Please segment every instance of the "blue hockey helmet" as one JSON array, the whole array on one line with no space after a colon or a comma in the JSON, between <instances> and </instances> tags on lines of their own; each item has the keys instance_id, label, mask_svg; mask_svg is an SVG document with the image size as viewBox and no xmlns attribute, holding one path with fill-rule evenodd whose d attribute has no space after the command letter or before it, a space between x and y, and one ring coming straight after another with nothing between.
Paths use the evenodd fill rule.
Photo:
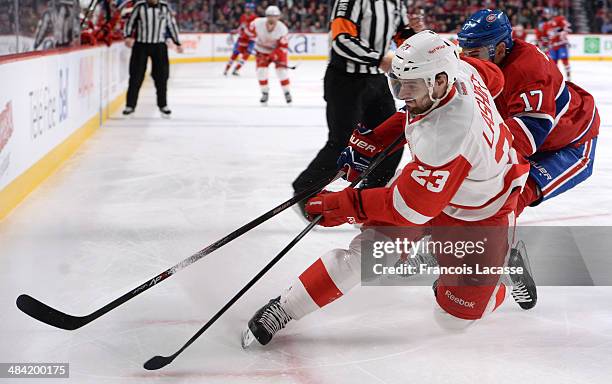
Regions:
<instances>
[{"instance_id":1,"label":"blue hockey helmet","mask_svg":"<svg viewBox=\"0 0 612 384\"><path fill-rule=\"evenodd\" d=\"M504 12L500 10L496 10L482 9L470 16L466 21L458 34L458 41L461 48L474 48L487 47L489 56L492 62L495 56L495 49L499 43L504 42L506 46L506 52L510 52L513 46L512 33L512 27L508 18Z\"/></svg>"},{"instance_id":2,"label":"blue hockey helmet","mask_svg":"<svg viewBox=\"0 0 612 384\"><path fill-rule=\"evenodd\" d=\"M245 5L245 9L249 10L254 11L256 7L255 4L256 3L250 2L246 2Z\"/></svg>"}]
</instances>

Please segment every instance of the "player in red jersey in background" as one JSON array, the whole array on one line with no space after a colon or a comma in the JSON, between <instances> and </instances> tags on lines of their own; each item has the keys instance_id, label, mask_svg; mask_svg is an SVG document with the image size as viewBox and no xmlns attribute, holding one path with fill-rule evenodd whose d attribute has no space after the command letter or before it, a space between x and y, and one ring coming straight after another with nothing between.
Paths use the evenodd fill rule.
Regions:
<instances>
[{"instance_id":1,"label":"player in red jersey in background","mask_svg":"<svg viewBox=\"0 0 612 384\"><path fill-rule=\"evenodd\" d=\"M535 46L520 40L512 40L510 23L504 12L497 10L481 10L472 15L465 23L458 35L459 44L463 49L463 54L493 62L504 72L505 84L503 91L496 99L498 109L514 137L513 145L521 155L525 156L531 164L530 177L519 199L519 213L527 206L534 206L570 189L588 178L592 173L600 119L593 97L574 83L565 81L555 62Z\"/></svg>"},{"instance_id":2,"label":"player in red jersey in background","mask_svg":"<svg viewBox=\"0 0 612 384\"><path fill-rule=\"evenodd\" d=\"M561 59L566 71L566 79L571 81L571 71L569 61L569 44L568 35L571 31L570 27L570 23L566 20L564 16L559 15L544 23L542 29L548 43L548 50L547 52L556 64Z\"/></svg>"},{"instance_id":3,"label":"player in red jersey in background","mask_svg":"<svg viewBox=\"0 0 612 384\"><path fill-rule=\"evenodd\" d=\"M285 99L288 104L292 102L290 90L290 83L288 75L288 27L280 20L281 16L280 9L276 6L268 6L265 11L265 17L256 18L250 25L247 31L248 35L255 40L256 60L257 76L262 94L260 101L261 105L266 105L269 97L268 74L268 69L270 64L274 63L277 75L280 81L281 87L284 93Z\"/></svg>"},{"instance_id":4,"label":"player in red jersey in background","mask_svg":"<svg viewBox=\"0 0 612 384\"><path fill-rule=\"evenodd\" d=\"M251 22L257 18L254 12L255 8L255 3L246 3L244 9L245 14L242 14L239 20L240 24L238 28L230 33L229 40L231 41L233 35L238 34L237 40L234 44L232 53L228 62L227 63L223 74L227 75L232 66L238 57L240 56L234 69L232 75L238 76L241 68L248 59L253 51L255 41L248 35L247 30Z\"/></svg>"},{"instance_id":5,"label":"player in red jersey in background","mask_svg":"<svg viewBox=\"0 0 612 384\"><path fill-rule=\"evenodd\" d=\"M535 44L541 51L546 52L548 51L548 41L542 29L543 23L539 26L540 27L534 28L535 40Z\"/></svg>"},{"instance_id":6,"label":"player in red jersey in background","mask_svg":"<svg viewBox=\"0 0 612 384\"><path fill-rule=\"evenodd\" d=\"M299 276L287 290L256 312L243 333L242 345L246 347L256 340L263 346L291 320L297 320L343 296L360 282L362 253L362 241L372 241L377 234L397 231L401 227L410 227L401 236L418 236L422 231L431 229L434 242L443 239L466 240L487 232L487 249L476 258L464 258L450 250L436 254L441 267L461 265L505 265L510 245L509 228L514 227L514 214L519 192L527 177L529 167L511 145L511 136L495 107L492 94L501 92L503 77L500 70L489 63L474 59L460 61L455 45L430 31L422 31L409 38L396 50L389 75L389 83L396 98L405 101L405 108L368 133L356 131L337 162L348 170L348 179L362 171L372 157L403 135L412 155L412 160L387 187L364 189L347 188L339 192L322 192L307 202L306 210L310 217L323 215L320 225L329 227L349 223L362 223L361 233L355 237L348 248L331 250L319 258ZM452 274L441 272L433 291L439 307L435 318L442 327L465 327L494 311L504 300L506 289L499 276L477 277L468 272ZM459 230L461 238L453 237Z\"/></svg>"}]
</instances>

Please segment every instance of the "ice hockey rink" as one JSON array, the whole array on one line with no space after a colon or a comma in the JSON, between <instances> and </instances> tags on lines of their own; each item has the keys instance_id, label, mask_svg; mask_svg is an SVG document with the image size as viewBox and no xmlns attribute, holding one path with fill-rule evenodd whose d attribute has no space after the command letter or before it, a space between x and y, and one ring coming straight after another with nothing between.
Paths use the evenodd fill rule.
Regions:
<instances>
[{"instance_id":1,"label":"ice hockey rink","mask_svg":"<svg viewBox=\"0 0 612 384\"><path fill-rule=\"evenodd\" d=\"M239 78L221 76L224 63L174 64L168 96L174 113L171 120L161 119L155 106L152 81L145 83L135 117L125 120L118 114L79 148L78 152L0 223L0 362L70 362L70 383L422 383L609 383L612 375L612 286L539 287L539 303L532 311L523 311L509 298L494 314L464 331L443 330L434 320L435 303L430 287L359 287L342 299L300 321L292 323L267 346L241 350L240 333L252 314L329 248L344 247L358 231L350 226L312 231L207 332L170 365L160 371L145 371L141 365L154 355L171 355L306 225L291 209L81 329L70 331L59 330L33 320L15 308L15 298L24 292L70 314L84 315L100 307L292 196L291 182L325 142L327 132L322 87L325 62L304 60L292 74L294 104L287 107L273 73L269 107L259 106L259 91L251 62ZM593 177L575 189L536 208L528 209L518 222L524 225L612 225L612 85L609 62L572 62L574 81L595 95L602 121ZM4 381L0 382L41 383L41 379ZM529 252L533 263L539 263L537 251Z\"/></svg>"}]
</instances>

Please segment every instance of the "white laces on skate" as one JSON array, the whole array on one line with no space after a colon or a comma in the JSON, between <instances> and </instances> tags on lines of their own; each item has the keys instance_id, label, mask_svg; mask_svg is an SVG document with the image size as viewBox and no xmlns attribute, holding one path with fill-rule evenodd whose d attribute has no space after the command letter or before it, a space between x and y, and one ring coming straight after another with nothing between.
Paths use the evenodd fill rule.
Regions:
<instances>
[{"instance_id":1,"label":"white laces on skate","mask_svg":"<svg viewBox=\"0 0 612 384\"><path fill-rule=\"evenodd\" d=\"M287 323L292 319L284 310L278 303L274 303L269 307L265 310L258 322L272 335L284 328Z\"/></svg>"},{"instance_id":2,"label":"white laces on skate","mask_svg":"<svg viewBox=\"0 0 612 384\"><path fill-rule=\"evenodd\" d=\"M532 302L533 299L529 293L528 289L527 288L523 282L517 282L512 288L511 294L514 299L517 303L526 302Z\"/></svg>"}]
</instances>

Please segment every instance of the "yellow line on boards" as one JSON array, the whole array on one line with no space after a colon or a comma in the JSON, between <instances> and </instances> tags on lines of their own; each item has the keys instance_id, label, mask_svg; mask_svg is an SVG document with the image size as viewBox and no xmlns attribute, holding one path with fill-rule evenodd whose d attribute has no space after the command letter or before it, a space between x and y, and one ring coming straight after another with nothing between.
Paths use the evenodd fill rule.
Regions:
<instances>
[{"instance_id":1,"label":"yellow line on boards","mask_svg":"<svg viewBox=\"0 0 612 384\"><path fill-rule=\"evenodd\" d=\"M602 56L570 56L570 61L612 61L612 57Z\"/></svg>"},{"instance_id":2,"label":"yellow line on boards","mask_svg":"<svg viewBox=\"0 0 612 384\"><path fill-rule=\"evenodd\" d=\"M102 112L97 114L91 118L82 126L42 158L0 191L0 220L3 219L46 179L50 176L68 159L74 154L81 144L87 140L99 127L101 121L103 122L123 104L125 99L125 92L107 105Z\"/></svg>"}]
</instances>

